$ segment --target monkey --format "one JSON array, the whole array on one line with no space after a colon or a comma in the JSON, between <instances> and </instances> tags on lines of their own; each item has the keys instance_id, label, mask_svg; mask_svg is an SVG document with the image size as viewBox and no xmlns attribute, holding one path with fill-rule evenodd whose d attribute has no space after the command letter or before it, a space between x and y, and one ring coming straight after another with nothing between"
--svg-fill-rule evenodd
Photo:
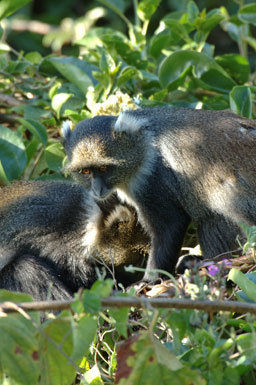
<instances>
[{"instance_id":1,"label":"monkey","mask_svg":"<svg viewBox=\"0 0 256 385\"><path fill-rule=\"evenodd\" d=\"M72 132L68 123L63 126L64 145L68 160L67 170L83 185L90 190L97 201L103 201L116 192L121 200L130 204L137 210L138 218L151 240L151 246L143 281L152 280L151 269L159 269L172 272L177 261L186 230L190 222L194 221L197 227L199 241L204 258L211 258L222 253L230 251L235 247L237 235L244 237L238 222L250 225L256 225L256 121L241 117L230 111L198 110L164 106L125 111L118 116L99 116L80 121Z\"/></svg>"},{"instance_id":2,"label":"monkey","mask_svg":"<svg viewBox=\"0 0 256 385\"><path fill-rule=\"evenodd\" d=\"M149 248L149 238L138 221L136 211L126 204L121 203L116 195L103 202L96 202L88 191L78 184L67 181L20 181L0 189L0 288L31 294L35 300L58 299L70 299L79 288L90 288L92 284L98 277L96 268L100 269L104 265L109 276L112 277L114 268L114 278L125 286L138 279L136 274L125 272L124 266L131 264L143 267Z\"/></svg>"}]
</instances>

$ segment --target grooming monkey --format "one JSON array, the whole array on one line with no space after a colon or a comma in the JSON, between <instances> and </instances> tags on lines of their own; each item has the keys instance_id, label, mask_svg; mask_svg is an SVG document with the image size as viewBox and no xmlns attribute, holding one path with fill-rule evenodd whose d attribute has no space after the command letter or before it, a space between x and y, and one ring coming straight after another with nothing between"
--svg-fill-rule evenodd
<instances>
[{"instance_id":1,"label":"grooming monkey","mask_svg":"<svg viewBox=\"0 0 256 385\"><path fill-rule=\"evenodd\" d=\"M134 264L142 266L144 257L149 249L149 239L138 222L136 213L134 209L125 204L121 204L119 199L115 196L104 202L96 202L84 188L74 183L62 181L32 181L28 182L18 182L0 189L0 288L31 294L37 300L70 298L80 287L87 288L98 278L94 267L102 267L102 261L109 270L113 271L112 262L114 266L116 280L126 286L138 279L138 275L124 272L124 265Z\"/></svg>"},{"instance_id":2,"label":"grooming monkey","mask_svg":"<svg viewBox=\"0 0 256 385\"><path fill-rule=\"evenodd\" d=\"M192 220L197 224L199 240L204 257L209 258L236 248L236 236L242 233L237 223L242 222L248 225L256 225L256 122L239 116L229 111L212 111L165 107L157 107L123 112L119 117L107 116L100 116L80 122L72 132L67 124L63 128L63 135L65 139L65 147L69 160L68 169L81 184L90 189L96 200L103 201L115 191L122 200L136 208L139 220L151 238L151 248L144 280L151 280L150 270L155 268L172 271L177 261L188 223Z\"/></svg>"}]
</instances>

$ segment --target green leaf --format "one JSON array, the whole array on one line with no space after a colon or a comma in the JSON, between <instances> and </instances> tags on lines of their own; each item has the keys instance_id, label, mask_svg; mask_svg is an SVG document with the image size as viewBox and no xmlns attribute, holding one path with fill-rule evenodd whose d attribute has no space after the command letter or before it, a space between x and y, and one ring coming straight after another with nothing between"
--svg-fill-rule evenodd
<instances>
[{"instance_id":1,"label":"green leaf","mask_svg":"<svg viewBox=\"0 0 256 385\"><path fill-rule=\"evenodd\" d=\"M73 352L71 358L72 360L77 362L82 360L83 356L87 355L90 347L93 342L96 335L97 329L97 319L88 314L80 318L75 326L73 331L74 335L74 347Z\"/></svg>"},{"instance_id":2,"label":"green leaf","mask_svg":"<svg viewBox=\"0 0 256 385\"><path fill-rule=\"evenodd\" d=\"M168 28L165 29L159 33L154 35L153 36L150 40L149 52L153 57L157 58L160 56L161 52L164 48L168 48L171 44L170 45L171 40L171 36L170 29L166 29Z\"/></svg>"},{"instance_id":3,"label":"green leaf","mask_svg":"<svg viewBox=\"0 0 256 385\"><path fill-rule=\"evenodd\" d=\"M116 67L115 62L111 55L106 51L103 48L101 51L101 56L99 65L101 70L104 72L108 74L112 74L114 71Z\"/></svg>"},{"instance_id":4,"label":"green leaf","mask_svg":"<svg viewBox=\"0 0 256 385\"><path fill-rule=\"evenodd\" d=\"M59 93L55 95L54 95L52 99L52 108L56 111L58 119L60 116L61 110L63 106L73 95L74 94L68 93Z\"/></svg>"},{"instance_id":5,"label":"green leaf","mask_svg":"<svg viewBox=\"0 0 256 385\"><path fill-rule=\"evenodd\" d=\"M85 381L84 382L82 378L81 385L86 385L90 384L95 385L104 385L104 383L101 377L100 371L97 365L95 364L90 370L86 371L86 372L83 377Z\"/></svg>"},{"instance_id":6,"label":"green leaf","mask_svg":"<svg viewBox=\"0 0 256 385\"><path fill-rule=\"evenodd\" d=\"M47 145L48 137L47 131L44 125L38 121L33 119L29 119L17 118L18 121L36 137L38 138L41 143L45 146Z\"/></svg>"},{"instance_id":7,"label":"green leaf","mask_svg":"<svg viewBox=\"0 0 256 385\"><path fill-rule=\"evenodd\" d=\"M241 354L245 355L246 358L253 362L256 358L256 337L255 333L245 333L247 334L243 334L237 337L236 340L238 351Z\"/></svg>"},{"instance_id":8,"label":"green leaf","mask_svg":"<svg viewBox=\"0 0 256 385\"><path fill-rule=\"evenodd\" d=\"M50 170L52 170L58 172L62 169L63 165L63 160L65 156L65 153L61 144L62 143L53 143L46 148L44 153L47 164Z\"/></svg>"},{"instance_id":9,"label":"green leaf","mask_svg":"<svg viewBox=\"0 0 256 385\"><path fill-rule=\"evenodd\" d=\"M35 64L39 64L41 62L42 58L41 54L38 52L30 52L26 54L25 57L28 60L32 63Z\"/></svg>"},{"instance_id":10,"label":"green leaf","mask_svg":"<svg viewBox=\"0 0 256 385\"><path fill-rule=\"evenodd\" d=\"M107 7L117 14L121 18L125 21L128 26L132 25L131 24L124 14L125 6L125 1L123 0L98 0L99 2Z\"/></svg>"},{"instance_id":11,"label":"green leaf","mask_svg":"<svg viewBox=\"0 0 256 385\"><path fill-rule=\"evenodd\" d=\"M239 300L251 303L255 303L255 300L251 300L242 290L238 290L236 293L236 295ZM255 284L256 284L256 271L248 273L245 274L248 279Z\"/></svg>"},{"instance_id":12,"label":"green leaf","mask_svg":"<svg viewBox=\"0 0 256 385\"><path fill-rule=\"evenodd\" d=\"M62 319L55 319L49 323L45 323L42 325L43 333L39 335L40 347L40 354L41 376L40 383L50 385L61 385L73 383L76 375L76 370L67 357L71 357L73 350L73 340L72 325L70 321Z\"/></svg>"},{"instance_id":13,"label":"green leaf","mask_svg":"<svg viewBox=\"0 0 256 385\"><path fill-rule=\"evenodd\" d=\"M98 45L99 46L101 47L103 42L103 38L108 35L110 40L111 38L113 43L113 41L123 41L128 43L128 40L126 36L120 32L113 29L109 27L94 27L89 30L85 36L81 39L76 41L75 44L81 45L87 47L87 48L96 49Z\"/></svg>"},{"instance_id":14,"label":"green leaf","mask_svg":"<svg viewBox=\"0 0 256 385\"><path fill-rule=\"evenodd\" d=\"M0 159L0 181L4 182L5 185L8 185L9 184L9 180L2 165L2 163Z\"/></svg>"},{"instance_id":15,"label":"green leaf","mask_svg":"<svg viewBox=\"0 0 256 385\"><path fill-rule=\"evenodd\" d=\"M220 66L210 57L204 54L192 51L177 51L164 59L159 68L159 78L162 85L165 88L175 89L179 83L183 81L186 75L192 70L193 76L211 89L222 92L227 92L235 86L236 84L228 75L221 66Z\"/></svg>"},{"instance_id":16,"label":"green leaf","mask_svg":"<svg viewBox=\"0 0 256 385\"><path fill-rule=\"evenodd\" d=\"M149 21L154 13L161 2L161 0L142 0L139 2L138 9L138 14L139 18L143 21Z\"/></svg>"},{"instance_id":17,"label":"green leaf","mask_svg":"<svg viewBox=\"0 0 256 385\"><path fill-rule=\"evenodd\" d=\"M255 284L241 272L238 270L234 268L230 270L228 277L229 280L231 280L238 285L249 298L255 302L256 294L256 284Z\"/></svg>"},{"instance_id":18,"label":"green leaf","mask_svg":"<svg viewBox=\"0 0 256 385\"><path fill-rule=\"evenodd\" d=\"M142 78L141 73L137 68L130 66L125 66L121 71L117 79L117 86L120 87L120 85L121 85L132 79Z\"/></svg>"},{"instance_id":19,"label":"green leaf","mask_svg":"<svg viewBox=\"0 0 256 385\"><path fill-rule=\"evenodd\" d=\"M1 0L0 3L0 20L14 13L15 11L29 3L32 0Z\"/></svg>"},{"instance_id":20,"label":"green leaf","mask_svg":"<svg viewBox=\"0 0 256 385\"><path fill-rule=\"evenodd\" d=\"M147 384L176 385L189 385L194 384L201 385L205 385L206 383L203 378L199 375L197 371L189 369L188 367L183 366L174 354L163 346L155 337L146 332L147 333L141 333L138 340L132 344L132 350L136 354L128 356L127 363L132 369L131 373L128 378L123 378L117 383L120 385L126 385L130 384L137 385ZM117 360L118 358L118 352L117 354Z\"/></svg>"},{"instance_id":21,"label":"green leaf","mask_svg":"<svg viewBox=\"0 0 256 385\"><path fill-rule=\"evenodd\" d=\"M87 289L85 289L82 295L82 300L85 312L88 313L93 313L91 314L98 313L101 309L101 301L99 296L91 292Z\"/></svg>"},{"instance_id":22,"label":"green leaf","mask_svg":"<svg viewBox=\"0 0 256 385\"><path fill-rule=\"evenodd\" d=\"M1 336L0 341L0 360L4 373L19 384L28 385L26 384L36 385L39 380L39 359L38 346L35 337L35 329L32 325L32 323L19 315L21 317L0 317L0 332Z\"/></svg>"},{"instance_id":23,"label":"green leaf","mask_svg":"<svg viewBox=\"0 0 256 385\"><path fill-rule=\"evenodd\" d=\"M250 118L252 117L252 97L250 87L246 86L235 86L232 90L229 95L230 99L230 106L233 111L245 117Z\"/></svg>"},{"instance_id":24,"label":"green leaf","mask_svg":"<svg viewBox=\"0 0 256 385\"><path fill-rule=\"evenodd\" d=\"M38 107L30 105L26 105L25 107L24 105L24 119L31 119L39 121L40 119L44 118L48 118L51 116L51 112L48 110Z\"/></svg>"},{"instance_id":25,"label":"green leaf","mask_svg":"<svg viewBox=\"0 0 256 385\"><path fill-rule=\"evenodd\" d=\"M90 290L90 292L95 294L102 298L104 298L108 297L111 293L113 289L113 280L109 278L103 281L101 280L95 281Z\"/></svg>"},{"instance_id":26,"label":"green leaf","mask_svg":"<svg viewBox=\"0 0 256 385\"><path fill-rule=\"evenodd\" d=\"M6 52L10 52L11 50L11 49L9 45L4 43L0 43L0 52L4 52L2 53Z\"/></svg>"},{"instance_id":27,"label":"green leaf","mask_svg":"<svg viewBox=\"0 0 256 385\"><path fill-rule=\"evenodd\" d=\"M240 9L238 12L238 17L242 22L246 23L250 23L254 25L256 25L256 5L255 3L253 4L249 4L242 7Z\"/></svg>"},{"instance_id":28,"label":"green leaf","mask_svg":"<svg viewBox=\"0 0 256 385\"><path fill-rule=\"evenodd\" d=\"M188 19L190 22L194 22L194 21L198 15L199 13L199 9L193 0L190 0L187 5Z\"/></svg>"},{"instance_id":29,"label":"green leaf","mask_svg":"<svg viewBox=\"0 0 256 385\"><path fill-rule=\"evenodd\" d=\"M208 33L224 19L224 16L219 9L214 9L207 13L206 18L200 18L196 20L198 24L198 26L197 26L199 31L204 32L205 36L205 39L208 35Z\"/></svg>"},{"instance_id":30,"label":"green leaf","mask_svg":"<svg viewBox=\"0 0 256 385\"><path fill-rule=\"evenodd\" d=\"M24 144L22 140L15 132L4 126L0 125L0 159L4 173L7 176L8 180L18 179L21 175L26 167L27 161L26 153Z\"/></svg>"},{"instance_id":31,"label":"green leaf","mask_svg":"<svg viewBox=\"0 0 256 385\"><path fill-rule=\"evenodd\" d=\"M226 54L221 56L215 57L215 59L216 63L220 65L228 74L230 76L238 83L242 84L248 81L249 80L250 70L250 66L246 58L238 54Z\"/></svg>"},{"instance_id":32,"label":"green leaf","mask_svg":"<svg viewBox=\"0 0 256 385\"><path fill-rule=\"evenodd\" d=\"M127 328L128 318L130 310L128 307L123 307L121 308L111 308L109 311L110 316L115 320L115 325L118 333L124 337L127 338Z\"/></svg>"},{"instance_id":33,"label":"green leaf","mask_svg":"<svg viewBox=\"0 0 256 385\"><path fill-rule=\"evenodd\" d=\"M79 67L75 64L71 62L65 61L61 58L51 58L50 61L54 66L61 74L64 77L69 81L75 85L85 94L87 93L88 87L93 85L93 83L91 79L84 70Z\"/></svg>"},{"instance_id":34,"label":"green leaf","mask_svg":"<svg viewBox=\"0 0 256 385\"><path fill-rule=\"evenodd\" d=\"M0 302L3 302L8 301L18 303L25 302L29 302L33 301L33 299L30 295L22 293L11 292L7 290L3 289L1 289L0 292Z\"/></svg>"}]
</instances>

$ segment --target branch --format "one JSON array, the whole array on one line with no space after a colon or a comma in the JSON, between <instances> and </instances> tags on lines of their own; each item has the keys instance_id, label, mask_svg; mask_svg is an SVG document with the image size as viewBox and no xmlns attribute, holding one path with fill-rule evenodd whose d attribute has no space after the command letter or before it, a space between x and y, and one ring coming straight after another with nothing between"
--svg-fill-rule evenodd
<instances>
[{"instance_id":1,"label":"branch","mask_svg":"<svg viewBox=\"0 0 256 385\"><path fill-rule=\"evenodd\" d=\"M12 30L20 32L27 31L38 34L45 35L52 31L54 28L47 24L39 21L35 21L21 20L14 19L9 22L9 25Z\"/></svg>"},{"instance_id":2,"label":"branch","mask_svg":"<svg viewBox=\"0 0 256 385\"><path fill-rule=\"evenodd\" d=\"M210 312L224 311L240 313L249 313L256 314L256 304L247 303L235 301L219 301L199 300L181 299L159 298L149 298L141 296L143 297L113 297L103 298L101 301L103 307L130 307L132 306L140 308L142 307L161 308L195 309ZM21 303L16 305L25 311L33 311L60 310L69 309L74 300L67 301L52 301L30 302ZM4 302L0 304L0 312L9 313L17 311L10 302Z\"/></svg>"},{"instance_id":3,"label":"branch","mask_svg":"<svg viewBox=\"0 0 256 385\"><path fill-rule=\"evenodd\" d=\"M13 115L8 114L4 114L0 113L0 123L8 123L13 124L17 123L17 117L20 117L17 115L11 114Z\"/></svg>"},{"instance_id":4,"label":"branch","mask_svg":"<svg viewBox=\"0 0 256 385\"><path fill-rule=\"evenodd\" d=\"M26 104L24 102L13 97L9 95L5 94L0 94L0 103L2 103L12 106L18 106Z\"/></svg>"}]
</instances>

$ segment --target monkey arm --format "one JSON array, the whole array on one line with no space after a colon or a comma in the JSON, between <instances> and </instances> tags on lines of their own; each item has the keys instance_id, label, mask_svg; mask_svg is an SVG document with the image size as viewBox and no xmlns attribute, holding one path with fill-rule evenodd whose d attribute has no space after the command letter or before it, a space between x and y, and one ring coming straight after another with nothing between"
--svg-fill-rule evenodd
<instances>
[{"instance_id":1,"label":"monkey arm","mask_svg":"<svg viewBox=\"0 0 256 385\"><path fill-rule=\"evenodd\" d=\"M142 221L148 225L147 231L151 237L151 251L148 259L146 271L143 280L148 281L153 279L149 270L156 269L162 269L172 273L178 259L183 240L190 220L190 218L186 212L174 202L169 201L167 207L165 207L165 203L161 201L161 205L157 202L150 206L146 207L147 200L144 199L144 203L142 207Z\"/></svg>"}]
</instances>

